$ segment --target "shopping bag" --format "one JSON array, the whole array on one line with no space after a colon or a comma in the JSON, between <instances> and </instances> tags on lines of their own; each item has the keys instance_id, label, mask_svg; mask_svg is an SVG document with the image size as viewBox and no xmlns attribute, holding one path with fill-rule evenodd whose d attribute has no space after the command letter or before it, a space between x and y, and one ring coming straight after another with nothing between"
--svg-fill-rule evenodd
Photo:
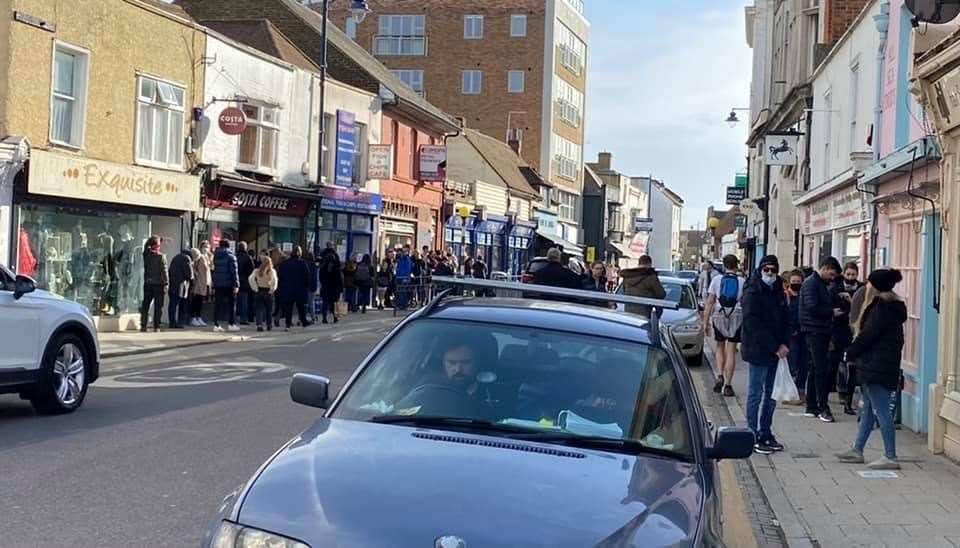
<instances>
[{"instance_id":1,"label":"shopping bag","mask_svg":"<svg viewBox=\"0 0 960 548\"><path fill-rule=\"evenodd\" d=\"M798 391L790 372L788 360L785 358L781 358L778 363L774 386L771 398L778 402L785 402L796 401L800 400Z\"/></svg>"},{"instance_id":2,"label":"shopping bag","mask_svg":"<svg viewBox=\"0 0 960 548\"><path fill-rule=\"evenodd\" d=\"M335 303L335 313L337 317L345 317L348 313L348 305L346 301L340 300Z\"/></svg>"},{"instance_id":3,"label":"shopping bag","mask_svg":"<svg viewBox=\"0 0 960 548\"><path fill-rule=\"evenodd\" d=\"M843 394L850 393L851 383L851 365L846 361L841 361L838 365L836 383L837 392Z\"/></svg>"}]
</instances>

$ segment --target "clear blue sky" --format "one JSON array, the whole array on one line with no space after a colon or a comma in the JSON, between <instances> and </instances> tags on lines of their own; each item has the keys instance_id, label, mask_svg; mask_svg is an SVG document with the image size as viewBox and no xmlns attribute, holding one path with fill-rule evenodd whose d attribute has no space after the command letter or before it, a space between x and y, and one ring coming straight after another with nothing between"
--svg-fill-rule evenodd
<instances>
[{"instance_id":1,"label":"clear blue sky","mask_svg":"<svg viewBox=\"0 0 960 548\"><path fill-rule=\"evenodd\" d=\"M630 176L653 175L684 198L683 228L704 223L708 205L724 207L724 186L732 184L735 172L744 170L746 129L744 122L734 130L723 122L731 107L748 107L751 64L751 51L744 40L744 0L587 0L586 14L592 26L589 50L586 160L594 162L599 151L612 151L614 168ZM740 113L741 120L747 118L749 113Z\"/></svg>"}]
</instances>

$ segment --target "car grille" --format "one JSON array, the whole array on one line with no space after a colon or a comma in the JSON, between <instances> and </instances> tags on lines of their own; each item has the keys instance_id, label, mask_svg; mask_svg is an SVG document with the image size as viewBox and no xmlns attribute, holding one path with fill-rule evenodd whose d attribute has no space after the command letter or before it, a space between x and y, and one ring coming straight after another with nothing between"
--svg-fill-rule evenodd
<instances>
[{"instance_id":1,"label":"car grille","mask_svg":"<svg viewBox=\"0 0 960 548\"><path fill-rule=\"evenodd\" d=\"M445 442L505 449L550 455L561 457L582 459L587 456L581 453L507 441L482 439L449 435L420 432L415 432L411 435L416 438Z\"/></svg>"}]
</instances>

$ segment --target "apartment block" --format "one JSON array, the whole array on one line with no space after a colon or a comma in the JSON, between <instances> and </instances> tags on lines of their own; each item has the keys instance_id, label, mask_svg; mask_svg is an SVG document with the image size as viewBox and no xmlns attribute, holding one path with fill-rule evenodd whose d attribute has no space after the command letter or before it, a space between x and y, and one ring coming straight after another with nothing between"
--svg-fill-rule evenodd
<instances>
[{"instance_id":1,"label":"apartment block","mask_svg":"<svg viewBox=\"0 0 960 548\"><path fill-rule=\"evenodd\" d=\"M512 144L556 189L551 201L558 204L560 238L579 242L579 214L581 206L587 58L590 26L583 14L583 2L575 0L424 0L416 3L400 0L371 0L371 14L359 23L351 17L345 1L331 5L331 21L346 32L356 43L373 54L411 88L437 106L463 119L466 126Z\"/></svg>"}]
</instances>

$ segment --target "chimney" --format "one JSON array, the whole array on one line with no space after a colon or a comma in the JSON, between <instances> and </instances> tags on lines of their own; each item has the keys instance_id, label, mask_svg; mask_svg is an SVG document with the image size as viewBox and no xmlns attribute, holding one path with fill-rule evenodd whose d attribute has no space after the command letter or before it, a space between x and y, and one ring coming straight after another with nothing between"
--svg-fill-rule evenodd
<instances>
[{"instance_id":1,"label":"chimney","mask_svg":"<svg viewBox=\"0 0 960 548\"><path fill-rule=\"evenodd\" d=\"M598 155L598 163L600 170L610 170L612 165L612 153L608 152L600 152Z\"/></svg>"}]
</instances>

